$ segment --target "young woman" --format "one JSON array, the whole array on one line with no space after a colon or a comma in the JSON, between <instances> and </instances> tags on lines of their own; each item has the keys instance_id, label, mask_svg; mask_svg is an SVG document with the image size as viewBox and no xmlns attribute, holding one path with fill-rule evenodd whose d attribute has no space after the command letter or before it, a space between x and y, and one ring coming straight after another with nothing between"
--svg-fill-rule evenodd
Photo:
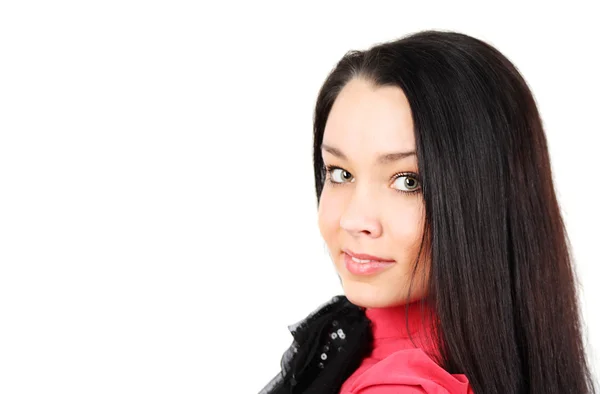
<instances>
[{"instance_id":1,"label":"young woman","mask_svg":"<svg viewBox=\"0 0 600 394\"><path fill-rule=\"evenodd\" d=\"M394 393L545 393L594 393L592 378L585 358L575 276L568 239L553 185L548 148L540 117L530 90L513 64L494 47L473 37L456 32L424 31L362 51L347 52L330 74L319 92L314 117L314 169L320 230L343 286L345 296L336 296L291 328L295 341L282 357L282 371L260 393L278 394L289 393L389 394Z\"/></svg>"}]
</instances>

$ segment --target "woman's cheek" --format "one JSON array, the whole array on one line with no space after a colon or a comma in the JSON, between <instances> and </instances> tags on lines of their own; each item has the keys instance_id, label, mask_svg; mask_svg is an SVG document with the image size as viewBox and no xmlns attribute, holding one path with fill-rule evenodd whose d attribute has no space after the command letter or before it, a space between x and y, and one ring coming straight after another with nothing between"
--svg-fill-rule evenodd
<instances>
[{"instance_id":1,"label":"woman's cheek","mask_svg":"<svg viewBox=\"0 0 600 394\"><path fill-rule=\"evenodd\" d=\"M407 250L411 250L419 247L421 240L423 229L423 211L417 205L403 210L398 210L389 218L394 218L393 220L389 221L390 225L391 234L396 244L402 245L402 249ZM398 212L402 212L399 215Z\"/></svg>"},{"instance_id":2,"label":"woman's cheek","mask_svg":"<svg viewBox=\"0 0 600 394\"><path fill-rule=\"evenodd\" d=\"M340 204L335 204L330 195L324 190L321 196L318 213L319 228L321 235L328 245L330 247L332 247L331 243L335 237L334 237L338 230L340 219Z\"/></svg>"}]
</instances>

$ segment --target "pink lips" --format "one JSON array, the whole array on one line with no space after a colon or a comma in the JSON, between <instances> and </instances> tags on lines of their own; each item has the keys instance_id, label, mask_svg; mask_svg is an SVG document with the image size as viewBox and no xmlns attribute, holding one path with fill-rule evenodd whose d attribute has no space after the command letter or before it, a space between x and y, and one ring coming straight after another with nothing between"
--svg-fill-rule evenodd
<instances>
[{"instance_id":1,"label":"pink lips","mask_svg":"<svg viewBox=\"0 0 600 394\"><path fill-rule=\"evenodd\" d=\"M395 264L395 261L391 260L384 261L380 260L375 260L370 262L360 263L355 262L352 258L353 257L344 251L344 261L346 269L352 274L361 276L372 275L376 274L386 269ZM366 260L366 258L357 256L366 256L364 255L354 255L358 258Z\"/></svg>"},{"instance_id":2,"label":"pink lips","mask_svg":"<svg viewBox=\"0 0 600 394\"><path fill-rule=\"evenodd\" d=\"M344 252L349 255L358 259L385 262L393 262L396 260L379 258L379 257L366 254L361 254L355 253L348 249L343 249L343 253Z\"/></svg>"}]
</instances>

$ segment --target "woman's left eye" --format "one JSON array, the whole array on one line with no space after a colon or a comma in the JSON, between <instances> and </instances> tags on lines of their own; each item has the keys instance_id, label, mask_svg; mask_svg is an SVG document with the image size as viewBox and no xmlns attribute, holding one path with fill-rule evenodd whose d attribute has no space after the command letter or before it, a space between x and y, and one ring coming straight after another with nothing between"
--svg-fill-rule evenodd
<instances>
[{"instance_id":1,"label":"woman's left eye","mask_svg":"<svg viewBox=\"0 0 600 394\"><path fill-rule=\"evenodd\" d=\"M419 181L415 176L407 175L400 175L394 180L394 184L398 184L400 187L400 191L407 192L415 192L420 188Z\"/></svg>"}]
</instances>

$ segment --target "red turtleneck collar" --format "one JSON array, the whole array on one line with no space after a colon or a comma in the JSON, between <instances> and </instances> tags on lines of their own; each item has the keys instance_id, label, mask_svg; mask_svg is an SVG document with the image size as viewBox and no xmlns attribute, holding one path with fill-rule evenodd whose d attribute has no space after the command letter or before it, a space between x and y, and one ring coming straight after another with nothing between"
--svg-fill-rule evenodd
<instances>
[{"instance_id":1,"label":"red turtleneck collar","mask_svg":"<svg viewBox=\"0 0 600 394\"><path fill-rule=\"evenodd\" d=\"M409 338L409 333L412 338L417 334L422 332L428 330L430 326L431 310L429 303L424 299L414 301L410 303L396 306L377 308L366 308L365 313L367 317L372 323L372 330L374 339L377 340L393 338Z\"/></svg>"},{"instance_id":2,"label":"red turtleneck collar","mask_svg":"<svg viewBox=\"0 0 600 394\"><path fill-rule=\"evenodd\" d=\"M431 330L431 318L436 317L432 312L431 305L424 299L398 306L379 308L365 308L366 317L371 321L374 340L371 354L363 359L361 365L342 385L340 394L354 394L375 392L385 394L404 392L467 394L473 394L466 375L460 374L449 374L430 357L438 353ZM408 313L408 330L407 325L406 313Z\"/></svg>"}]
</instances>

